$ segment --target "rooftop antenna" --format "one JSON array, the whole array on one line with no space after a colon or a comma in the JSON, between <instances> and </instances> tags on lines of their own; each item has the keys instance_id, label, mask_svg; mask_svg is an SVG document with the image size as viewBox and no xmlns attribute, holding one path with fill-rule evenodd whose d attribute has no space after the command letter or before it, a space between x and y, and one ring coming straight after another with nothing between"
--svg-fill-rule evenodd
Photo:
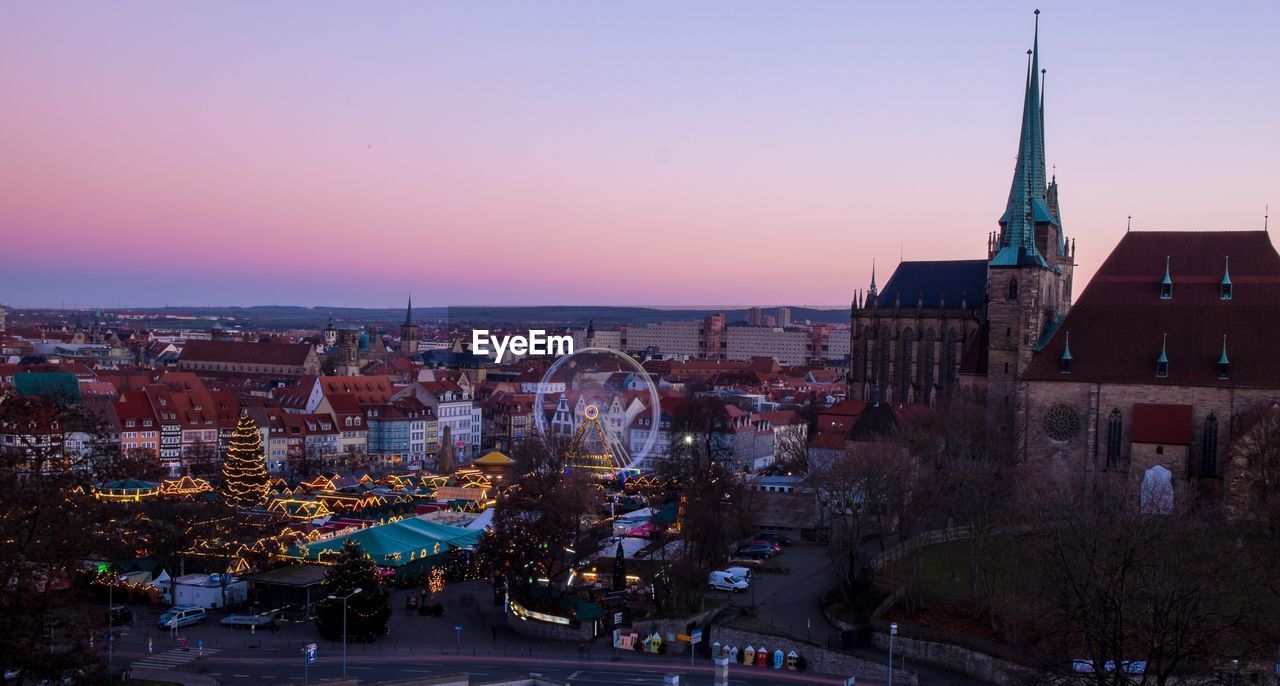
<instances>
[{"instance_id":1,"label":"rooftop antenna","mask_svg":"<svg viewBox=\"0 0 1280 686\"><path fill-rule=\"evenodd\" d=\"M1132 215L1127 216L1127 222L1126 233L1130 232L1131 230L1131 225Z\"/></svg>"},{"instance_id":2,"label":"rooftop antenna","mask_svg":"<svg viewBox=\"0 0 1280 686\"><path fill-rule=\"evenodd\" d=\"M1268 231L1269 223L1269 203L1265 206L1264 215L1264 232Z\"/></svg>"}]
</instances>

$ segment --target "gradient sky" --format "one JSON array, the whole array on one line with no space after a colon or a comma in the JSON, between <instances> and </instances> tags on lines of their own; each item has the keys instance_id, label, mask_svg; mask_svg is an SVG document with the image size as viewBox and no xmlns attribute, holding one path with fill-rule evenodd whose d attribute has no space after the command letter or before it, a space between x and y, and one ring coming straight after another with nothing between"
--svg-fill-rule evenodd
<instances>
[{"instance_id":1,"label":"gradient sky","mask_svg":"<svg viewBox=\"0 0 1280 686\"><path fill-rule=\"evenodd\" d=\"M0 28L0 302L20 306L267 304L399 306L409 290L421 304L847 304L877 258L882 282L897 260L984 257L986 235L1003 211L1015 158L1025 64L1036 4L1025 2L733 2L6 2ZM1280 104L1275 37L1280 2L1107 2L1043 3L1041 61L1047 69L1046 151L1060 182L1065 230L1078 240L1077 294L1125 229L1126 214L1137 229L1258 229L1268 201L1280 211Z\"/></svg>"}]
</instances>

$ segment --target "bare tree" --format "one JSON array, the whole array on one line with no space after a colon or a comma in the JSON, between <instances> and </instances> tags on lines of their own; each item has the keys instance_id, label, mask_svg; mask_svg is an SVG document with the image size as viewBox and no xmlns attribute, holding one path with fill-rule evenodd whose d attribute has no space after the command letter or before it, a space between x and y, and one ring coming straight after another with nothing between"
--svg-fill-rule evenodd
<instances>
[{"instance_id":1,"label":"bare tree","mask_svg":"<svg viewBox=\"0 0 1280 686\"><path fill-rule=\"evenodd\" d=\"M1230 651L1247 647L1258 618L1272 613L1259 589L1254 553L1241 539L1222 535L1221 524L1203 513L1178 508L1167 514L1144 513L1129 481L1095 481L1078 491L1056 490L1037 493L1027 510L1032 532L1020 538L1029 586L1024 594L1023 623L1027 630L1027 648L1058 681L1102 686L1163 685L1194 675L1203 675L1225 662ZM1081 673L1072 669L1072 660L1085 660L1094 670ZM1141 671L1125 666L1144 665Z\"/></svg>"},{"instance_id":2,"label":"bare tree","mask_svg":"<svg viewBox=\"0 0 1280 686\"><path fill-rule=\"evenodd\" d=\"M108 428L82 407L66 405L33 397L11 396L0 398L0 431L8 440L0 449L0 617L0 668L22 670L23 678L58 680L70 671L94 669L98 656L86 646L91 633L103 626L101 615L70 603L67 595L53 590L71 577L84 559L100 555L107 557L117 547L99 523L109 521L116 507L93 498L93 485L127 476L146 476L156 468L154 461L137 462L120 453L118 443L112 440Z\"/></svg>"}]
</instances>

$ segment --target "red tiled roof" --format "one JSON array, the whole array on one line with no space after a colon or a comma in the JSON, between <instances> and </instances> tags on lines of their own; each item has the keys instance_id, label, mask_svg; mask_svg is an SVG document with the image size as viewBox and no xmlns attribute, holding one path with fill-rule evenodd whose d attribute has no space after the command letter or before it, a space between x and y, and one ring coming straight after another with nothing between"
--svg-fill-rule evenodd
<instances>
[{"instance_id":1,"label":"red tiled roof","mask_svg":"<svg viewBox=\"0 0 1280 686\"><path fill-rule=\"evenodd\" d=\"M1127 232L1024 375L1025 379L1191 386L1242 386L1280 388L1280 365L1276 364L1274 345L1280 334L1280 258L1265 231L1232 232ZM1220 298L1220 284L1228 255L1233 289L1230 301ZM1168 376L1156 378L1156 362L1167 333ZM1173 288L1172 298L1165 300L1159 294L1167 255ZM1230 368L1227 380L1219 379L1217 365L1225 336ZM1061 357L1068 335L1072 361L1069 375L1061 372Z\"/></svg>"},{"instance_id":2,"label":"red tiled roof","mask_svg":"<svg viewBox=\"0 0 1280 686\"><path fill-rule=\"evenodd\" d=\"M306 344L252 343L231 341L197 340L189 340L185 344L179 357L179 361L192 361L239 364L259 364L300 366L304 364L312 348Z\"/></svg>"},{"instance_id":3,"label":"red tiled roof","mask_svg":"<svg viewBox=\"0 0 1280 686\"><path fill-rule=\"evenodd\" d=\"M1144 443L1178 445L1189 445L1192 441L1192 407L1188 405L1150 404L1136 404L1134 408L1132 438L1133 443Z\"/></svg>"}]
</instances>

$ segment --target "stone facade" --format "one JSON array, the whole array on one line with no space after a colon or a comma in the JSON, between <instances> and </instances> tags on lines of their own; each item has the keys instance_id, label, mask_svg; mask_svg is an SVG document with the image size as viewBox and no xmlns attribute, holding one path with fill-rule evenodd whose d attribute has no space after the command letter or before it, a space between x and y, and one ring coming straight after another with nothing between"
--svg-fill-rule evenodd
<instances>
[{"instance_id":1,"label":"stone facade","mask_svg":"<svg viewBox=\"0 0 1280 686\"><path fill-rule=\"evenodd\" d=\"M1039 381L1025 381L1022 389L1026 410L1020 415L1021 449L1024 464L1032 471L1051 476L1058 483L1082 482L1089 474L1108 472L1119 474L1131 482L1133 497L1139 498L1142 474L1157 463L1164 466L1174 474L1174 506L1190 496L1225 498L1228 494L1223 481L1238 480L1246 465L1231 455L1231 445L1241 430L1241 417L1272 404L1280 395L1280 389L1222 387L1199 387ZM1191 409L1191 442L1186 445L1133 442L1134 410L1137 404L1189 405ZM1067 408L1078 415L1078 430L1069 437L1053 432L1048 415L1056 408ZM1108 455L1111 413L1117 412L1120 420L1119 456ZM1251 495L1243 483L1232 489L1228 510L1238 514ZM1204 436L1217 434L1207 446ZM1205 428L1216 421L1216 432Z\"/></svg>"}]
</instances>

